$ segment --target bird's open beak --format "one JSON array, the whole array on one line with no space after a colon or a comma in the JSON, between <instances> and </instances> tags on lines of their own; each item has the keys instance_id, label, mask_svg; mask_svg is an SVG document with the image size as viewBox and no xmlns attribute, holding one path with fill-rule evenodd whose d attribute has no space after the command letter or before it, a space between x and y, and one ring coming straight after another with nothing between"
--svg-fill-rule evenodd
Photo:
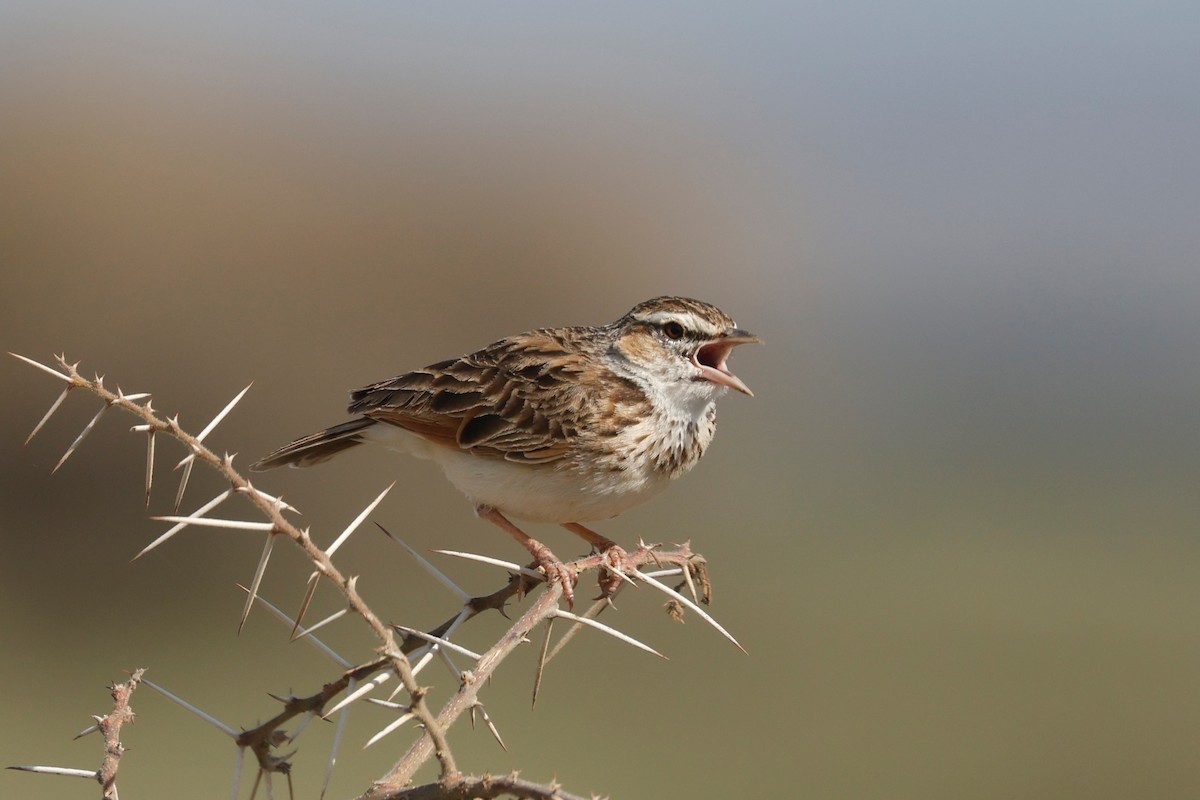
<instances>
[{"instance_id":1,"label":"bird's open beak","mask_svg":"<svg viewBox=\"0 0 1200 800\"><path fill-rule=\"evenodd\" d=\"M752 391L736 376L727 369L726 360L735 346L750 343L762 343L760 338L742 329L730 328L720 339L704 345L697 350L692 359L694 364L700 371L703 378L717 384L729 387L753 397Z\"/></svg>"}]
</instances>

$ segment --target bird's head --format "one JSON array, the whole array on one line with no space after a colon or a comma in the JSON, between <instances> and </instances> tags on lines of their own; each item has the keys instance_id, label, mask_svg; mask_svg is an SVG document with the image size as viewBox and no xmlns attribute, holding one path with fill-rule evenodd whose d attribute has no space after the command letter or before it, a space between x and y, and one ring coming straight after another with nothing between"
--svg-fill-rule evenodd
<instances>
[{"instance_id":1,"label":"bird's head","mask_svg":"<svg viewBox=\"0 0 1200 800\"><path fill-rule=\"evenodd\" d=\"M669 296L655 298L639 304L613 325L618 329L614 348L659 390L686 400L710 401L729 388L753 396L746 384L729 370L726 360L737 345L762 342L758 337L738 327L733 319L716 307L697 300Z\"/></svg>"}]
</instances>

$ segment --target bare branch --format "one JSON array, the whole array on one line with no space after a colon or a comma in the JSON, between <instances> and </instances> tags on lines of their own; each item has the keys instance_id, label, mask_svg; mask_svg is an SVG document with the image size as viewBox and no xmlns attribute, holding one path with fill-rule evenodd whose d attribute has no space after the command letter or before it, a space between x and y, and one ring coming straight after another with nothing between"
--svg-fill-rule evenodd
<instances>
[{"instance_id":1,"label":"bare branch","mask_svg":"<svg viewBox=\"0 0 1200 800\"><path fill-rule=\"evenodd\" d=\"M293 627L293 638L305 638L328 653L345 671L309 697L278 697L284 708L268 720L241 733L149 681L140 680L233 738L239 751L231 796L238 797L242 756L248 748L258 760L257 786L273 797L273 774L284 773L291 790L291 754L277 751L298 736L312 719L340 714L321 793L325 795L351 703L368 695L394 676L407 703L371 700L394 708L400 715L367 742L368 746L410 721L419 732L397 764L362 796L366 798L481 798L502 796L573 800L555 784L537 784L517 779L461 775L445 734L464 712L481 716L501 746L505 745L478 696L500 665L542 623L547 633L541 644L534 690L535 703L545 666L582 626L592 627L665 659L659 652L593 617L612 605L612 596L640 578L669 595L672 607L692 609L737 645L732 636L678 589L687 587L706 602L710 591L702 558L690 552L686 544L668 553L644 545L631 554L596 553L564 565L575 575L598 573L604 598L581 617L559 609L564 586L556 581L548 585L543 574L527 566L488 556L452 551L438 552L499 567L510 573L505 585L491 594L472 597L411 547L385 531L439 581L449 588L463 604L447 620L428 632L381 621L360 593L356 577L343 574L331 559L391 491L388 485L325 550L282 515L295 509L278 498L256 489L233 466L233 456L218 457L203 442L251 387L241 390L196 437L183 430L176 417L158 417L145 395L108 391L100 377L86 379L63 357L57 358L63 373L19 355L21 360L66 382L66 387L30 435L30 440L47 422L73 388L98 396L104 404L58 462L60 467L113 406L140 418L133 430L147 434L146 504L153 488L157 434L163 433L182 444L187 453L176 468L183 468L174 515L153 517L174 526L138 553L135 559L161 545L188 526L267 532L266 542L249 588L238 630L256 601ZM302 550L314 568L296 622L257 595L277 537L287 537ZM353 667L310 633L350 612L358 615L378 640L377 657ZM504 613L508 601L535 592L529 607L494 645L480 655L449 639L460 625L489 609ZM186 517L177 514L194 465L206 465L228 482L229 488ZM435 715L427 703L428 689L417 683L416 674L435 657L445 659L459 686ZM306 630L299 623L323 577L345 598L345 608ZM233 492L244 494L264 521L206 517ZM413 788L413 775L434 757L441 769L436 782ZM552 649L551 625L558 616L574 623ZM97 778L100 773L53 767L31 767L22 769ZM451 650L474 660L472 668L460 671L451 661ZM683 581L674 590L656 579L682 573ZM640 573L639 566L665 566L669 568ZM300 716L290 735L283 727ZM94 729L109 734L102 719ZM119 748L111 760L114 777ZM140 678L140 672L130 682L130 692Z\"/></svg>"},{"instance_id":2,"label":"bare branch","mask_svg":"<svg viewBox=\"0 0 1200 800\"><path fill-rule=\"evenodd\" d=\"M485 775L481 777L464 778L452 783L438 782L379 795L380 800L488 800L501 797L514 797L529 800L596 800L595 796L587 798L564 791L557 783L539 784L521 779L514 773L507 776L495 776Z\"/></svg>"},{"instance_id":3,"label":"bare branch","mask_svg":"<svg viewBox=\"0 0 1200 800\"><path fill-rule=\"evenodd\" d=\"M120 760L125 750L120 740L121 729L124 724L133 722L135 715L129 705L129 699L141 680L145 669L138 669L130 677L128 681L113 686L111 692L114 703L113 711L97 723L105 741L105 756L98 774L105 800L117 800L116 778Z\"/></svg>"}]
</instances>

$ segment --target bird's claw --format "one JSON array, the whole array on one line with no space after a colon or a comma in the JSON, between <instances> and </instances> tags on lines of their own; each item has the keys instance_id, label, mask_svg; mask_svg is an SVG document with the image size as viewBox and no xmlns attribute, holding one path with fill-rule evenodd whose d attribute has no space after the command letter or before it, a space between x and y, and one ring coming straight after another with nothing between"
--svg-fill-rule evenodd
<instances>
[{"instance_id":1,"label":"bird's claw","mask_svg":"<svg viewBox=\"0 0 1200 800\"><path fill-rule=\"evenodd\" d=\"M547 586L552 585L557 582L562 588L563 597L566 601L568 609L573 609L574 593L574 586L577 580L577 572L569 567L556 557L551 554L544 556L539 555L538 560L539 568L545 575Z\"/></svg>"},{"instance_id":2,"label":"bird's claw","mask_svg":"<svg viewBox=\"0 0 1200 800\"><path fill-rule=\"evenodd\" d=\"M614 542L601 553L599 584L601 592L600 598L610 598L623 581L631 580L625 574L628 555L626 551Z\"/></svg>"}]
</instances>

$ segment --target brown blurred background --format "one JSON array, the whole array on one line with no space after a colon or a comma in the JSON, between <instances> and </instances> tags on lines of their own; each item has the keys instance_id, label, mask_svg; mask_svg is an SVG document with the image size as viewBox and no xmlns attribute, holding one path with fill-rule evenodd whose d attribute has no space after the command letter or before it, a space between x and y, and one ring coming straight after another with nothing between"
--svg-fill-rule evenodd
<instances>
[{"instance_id":1,"label":"brown blurred background","mask_svg":"<svg viewBox=\"0 0 1200 800\"><path fill-rule=\"evenodd\" d=\"M510 747L502 753L483 730L453 732L461 764L623 797L1190 798L1200 793L1200 548L1196 534L1200 469L1200 65L1194 4L730 4L725 10L689 4L171 4L45 2L0 10L0 347L44 360L60 350L198 430L246 382L255 388L209 441L242 462L341 417L347 390L535 326L606 322L653 294L682 293L715 302L768 341L731 359L758 397L725 399L717 442L697 471L657 501L602 528L618 540L690 538L714 565L716 613L750 649L746 657L697 622L673 626L646 593L627 593L614 620L670 655L669 664L586 635L550 670L537 711L529 712L533 651L510 661L484 696ZM0 764L98 765L99 742L69 739L107 706L103 685L135 667L231 724L249 725L275 711L266 693L311 692L335 670L262 613L237 638L238 582L250 579L261 542L234 532L188 532L143 561L128 559L164 529L141 511L143 440L109 417L57 475L48 472L96 407L76 396L28 448L20 444L59 390L52 379L7 359L0 436L0 676L6 686ZM328 540L391 480L401 481L375 516L412 543L518 555L425 463L364 451L311 471L269 474L258 483L300 505L318 540ZM123 796L227 796L233 749L219 734L145 691L122 770ZM339 554L382 613L403 624L432 625L448 614L454 600L379 536L365 532ZM389 717L365 708L355 713L330 796L352 795L397 758L402 739L358 749ZM0 795L33 798L95 797L86 783L0 772ZM266 596L294 609L308 569L286 549L267 573ZM315 797L332 725L302 737L296 776L304 797ZM161 447L154 513L169 513L177 450ZM327 636L348 658L363 658L372 642L351 622ZM441 562L473 592L497 587L493 570ZM200 475L184 504L190 510L222 487ZM489 620L466 634L479 645L502 628ZM548 541L569 551L569 536L544 529Z\"/></svg>"}]
</instances>

